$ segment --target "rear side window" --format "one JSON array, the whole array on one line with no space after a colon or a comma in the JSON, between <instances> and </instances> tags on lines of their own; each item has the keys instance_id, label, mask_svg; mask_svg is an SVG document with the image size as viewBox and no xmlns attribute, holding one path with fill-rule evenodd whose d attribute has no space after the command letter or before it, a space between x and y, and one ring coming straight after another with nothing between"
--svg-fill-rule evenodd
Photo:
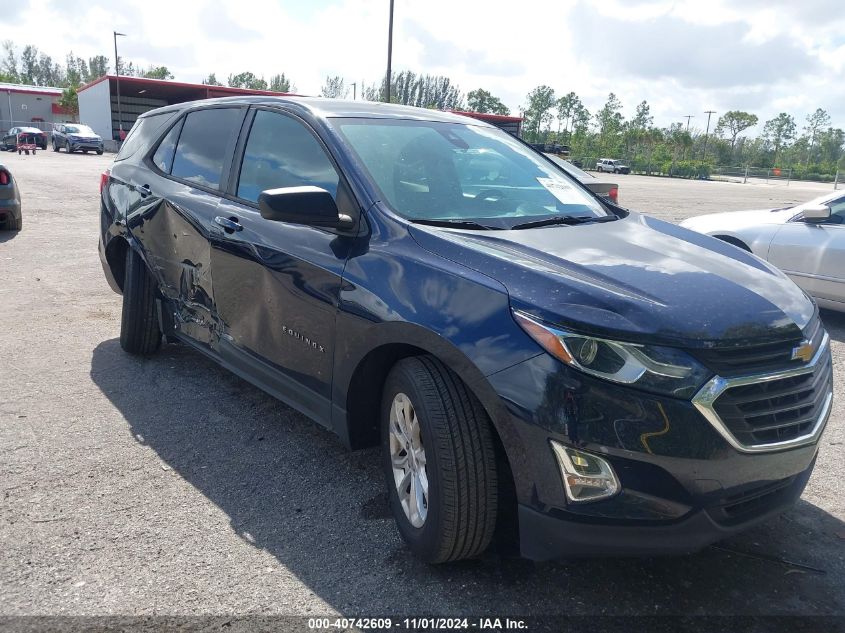
<instances>
[{"instance_id":1,"label":"rear side window","mask_svg":"<svg viewBox=\"0 0 845 633\"><path fill-rule=\"evenodd\" d=\"M308 185L323 188L336 197L339 177L330 160L317 140L302 123L288 116L260 109L256 113L244 154L237 191L238 197L255 202L262 191L276 188Z\"/></svg>"},{"instance_id":2,"label":"rear side window","mask_svg":"<svg viewBox=\"0 0 845 633\"><path fill-rule=\"evenodd\" d=\"M182 121L175 124L160 143L153 157L153 161L157 168L163 172L169 174L173 164L173 159L177 143L182 126Z\"/></svg>"},{"instance_id":3,"label":"rear side window","mask_svg":"<svg viewBox=\"0 0 845 633\"><path fill-rule=\"evenodd\" d=\"M165 113L139 118L133 126L123 143L115 159L116 162L131 157L141 146L146 146L156 137L157 133L163 125L173 118L178 113L172 112ZM62 131L67 132L66 126L63 126Z\"/></svg>"},{"instance_id":4,"label":"rear side window","mask_svg":"<svg viewBox=\"0 0 845 633\"><path fill-rule=\"evenodd\" d=\"M215 189L219 188L225 164L234 144L234 131L241 119L242 111L237 108L215 108L196 111L188 114L182 127L170 172L173 176Z\"/></svg>"}]
</instances>

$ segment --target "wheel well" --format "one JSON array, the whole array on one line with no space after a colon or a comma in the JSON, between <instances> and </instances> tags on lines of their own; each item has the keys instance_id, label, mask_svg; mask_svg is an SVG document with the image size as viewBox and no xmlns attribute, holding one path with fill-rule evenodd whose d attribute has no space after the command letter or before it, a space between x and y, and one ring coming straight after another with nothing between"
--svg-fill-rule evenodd
<instances>
[{"instance_id":1,"label":"wheel well","mask_svg":"<svg viewBox=\"0 0 845 633\"><path fill-rule=\"evenodd\" d=\"M381 346L371 351L359 362L350 381L347 399L347 422L350 447L355 450L377 446L380 440L380 411L383 386L390 371L397 362L405 358L431 354L427 351L414 345L394 343ZM501 438L492 418L491 412L487 411L491 426L496 452L499 477L498 493L500 501L496 532L494 539L498 547L508 550L512 549L518 542L517 499L511 466Z\"/></svg>"},{"instance_id":2,"label":"wheel well","mask_svg":"<svg viewBox=\"0 0 845 633\"><path fill-rule=\"evenodd\" d=\"M714 235L714 237L723 241L731 244L749 252L751 252L749 246L739 239L731 236L723 235Z\"/></svg>"},{"instance_id":3,"label":"wheel well","mask_svg":"<svg viewBox=\"0 0 845 633\"><path fill-rule=\"evenodd\" d=\"M122 292L124 287L125 271L126 255L129 244L124 238L114 238L108 244L106 248L106 258L115 280Z\"/></svg>"}]
</instances>

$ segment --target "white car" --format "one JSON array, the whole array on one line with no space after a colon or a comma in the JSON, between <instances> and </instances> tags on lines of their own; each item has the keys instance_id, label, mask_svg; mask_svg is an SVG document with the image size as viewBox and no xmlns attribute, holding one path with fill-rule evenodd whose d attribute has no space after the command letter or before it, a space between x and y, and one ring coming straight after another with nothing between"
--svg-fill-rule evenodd
<instances>
[{"instance_id":1,"label":"white car","mask_svg":"<svg viewBox=\"0 0 845 633\"><path fill-rule=\"evenodd\" d=\"M600 172L617 173L627 174L630 173L630 166L617 159L608 159L602 158L597 161L595 169Z\"/></svg>"},{"instance_id":2,"label":"white car","mask_svg":"<svg viewBox=\"0 0 845 633\"><path fill-rule=\"evenodd\" d=\"M800 205L785 208L732 212L704 215L688 219L681 223L683 227L721 239L751 252L779 268L816 300L821 307L845 312L845 191L835 191Z\"/></svg>"}]
</instances>

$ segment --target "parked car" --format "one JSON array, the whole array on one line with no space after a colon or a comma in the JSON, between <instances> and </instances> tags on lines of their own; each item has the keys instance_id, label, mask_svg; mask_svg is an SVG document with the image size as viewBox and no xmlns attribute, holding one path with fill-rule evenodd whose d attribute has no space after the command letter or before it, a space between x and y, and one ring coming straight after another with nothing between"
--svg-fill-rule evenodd
<instances>
[{"instance_id":1,"label":"parked car","mask_svg":"<svg viewBox=\"0 0 845 633\"><path fill-rule=\"evenodd\" d=\"M839 311L845 311L845 191L834 191L802 204L781 208L721 213L698 216L684 221L682 226L717 238L751 252L779 268L817 301L820 306Z\"/></svg>"},{"instance_id":2,"label":"parked car","mask_svg":"<svg viewBox=\"0 0 845 633\"><path fill-rule=\"evenodd\" d=\"M522 554L529 558L691 552L773 516L794 504L810 476L833 398L830 343L813 303L783 272L728 244L598 199L535 151L492 125L443 112L395 105L313 98L253 96L172 105L141 115L101 183L100 255L107 280L123 297L120 343L129 354L150 355L165 341L181 341L332 430L351 448L378 446L393 515L404 540L421 560L440 562L476 556L499 534L518 533Z\"/></svg>"},{"instance_id":3,"label":"parked car","mask_svg":"<svg viewBox=\"0 0 845 633\"><path fill-rule=\"evenodd\" d=\"M546 154L547 157L563 169L571 176L583 184L593 192L602 197L607 198L615 204L618 204L618 184L613 182L600 179L574 166L571 162L553 154Z\"/></svg>"},{"instance_id":4,"label":"parked car","mask_svg":"<svg viewBox=\"0 0 845 633\"><path fill-rule=\"evenodd\" d=\"M5 230L20 231L22 227L22 219L20 193L15 180L10 170L5 166L0 163L0 230Z\"/></svg>"},{"instance_id":5,"label":"parked car","mask_svg":"<svg viewBox=\"0 0 845 633\"><path fill-rule=\"evenodd\" d=\"M34 144L43 150L47 148L47 137L45 133L36 127L13 127L3 136L2 145L4 150L11 151L16 151L18 148L18 142L24 141Z\"/></svg>"},{"instance_id":6,"label":"parked car","mask_svg":"<svg viewBox=\"0 0 845 633\"><path fill-rule=\"evenodd\" d=\"M95 151L99 155L103 154L104 148L103 139L92 130L89 126L80 124L55 124L52 136L52 143L53 151L58 152L63 147L67 153L71 153L80 150L84 153L91 151Z\"/></svg>"},{"instance_id":7,"label":"parked car","mask_svg":"<svg viewBox=\"0 0 845 633\"><path fill-rule=\"evenodd\" d=\"M621 160L611 159L600 159L596 164L596 171L603 172L613 173L630 174L630 166L624 164Z\"/></svg>"}]
</instances>

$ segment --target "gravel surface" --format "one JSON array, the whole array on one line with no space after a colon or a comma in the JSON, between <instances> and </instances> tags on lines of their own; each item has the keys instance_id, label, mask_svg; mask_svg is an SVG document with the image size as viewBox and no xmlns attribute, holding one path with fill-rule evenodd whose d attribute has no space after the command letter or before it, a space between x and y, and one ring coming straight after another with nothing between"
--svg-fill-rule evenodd
<instances>
[{"instance_id":1,"label":"gravel surface","mask_svg":"<svg viewBox=\"0 0 845 633\"><path fill-rule=\"evenodd\" d=\"M843 501L843 385L845 381L845 315L822 314L833 339L837 393L832 420L823 438L814 477L796 508L775 521L690 557L647 560L595 560L541 564L490 554L481 560L437 567L417 563L404 548L385 506L384 486L374 450L349 454L330 433L183 346L166 346L157 357L142 361L124 354L119 347L120 298L106 285L97 255L99 173L110 164L110 156L55 154L49 151L33 156L0 153L0 159L15 173L23 196L24 230L0 238L0 615L25 614L480 614L845 614L845 505ZM618 175L622 203L673 220L707 212L780 205L812 198L830 187L698 182Z\"/></svg>"}]
</instances>

